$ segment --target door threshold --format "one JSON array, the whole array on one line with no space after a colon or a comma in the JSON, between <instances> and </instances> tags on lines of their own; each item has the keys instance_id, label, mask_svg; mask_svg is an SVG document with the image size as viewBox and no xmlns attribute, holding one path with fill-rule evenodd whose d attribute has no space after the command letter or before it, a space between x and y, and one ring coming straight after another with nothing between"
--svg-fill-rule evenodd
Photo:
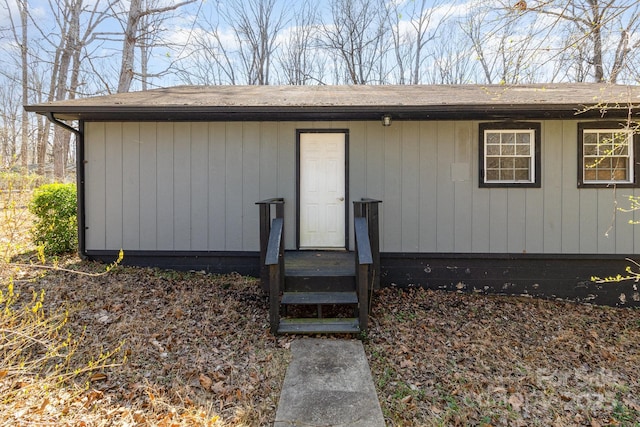
<instances>
[{"instance_id":1,"label":"door threshold","mask_svg":"<svg viewBox=\"0 0 640 427\"><path fill-rule=\"evenodd\" d=\"M345 248L341 248L323 247L306 247L302 248L298 248L298 251L316 251L335 252L347 252L349 251Z\"/></svg>"}]
</instances>

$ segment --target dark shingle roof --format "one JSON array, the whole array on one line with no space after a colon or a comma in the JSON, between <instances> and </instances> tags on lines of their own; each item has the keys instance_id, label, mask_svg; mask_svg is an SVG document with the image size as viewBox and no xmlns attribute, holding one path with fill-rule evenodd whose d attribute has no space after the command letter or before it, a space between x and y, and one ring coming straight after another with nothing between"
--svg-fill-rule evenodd
<instances>
[{"instance_id":1,"label":"dark shingle roof","mask_svg":"<svg viewBox=\"0 0 640 427\"><path fill-rule=\"evenodd\" d=\"M555 118L572 117L578 114L588 116L627 117L630 105L640 107L640 86L627 86L603 84L538 84L513 86L499 85L439 85L285 86L182 86L25 106L26 110L43 114L54 113L56 117L66 119L107 120L357 120L379 119L382 114L391 114L396 119L484 119L507 118Z\"/></svg>"}]
</instances>

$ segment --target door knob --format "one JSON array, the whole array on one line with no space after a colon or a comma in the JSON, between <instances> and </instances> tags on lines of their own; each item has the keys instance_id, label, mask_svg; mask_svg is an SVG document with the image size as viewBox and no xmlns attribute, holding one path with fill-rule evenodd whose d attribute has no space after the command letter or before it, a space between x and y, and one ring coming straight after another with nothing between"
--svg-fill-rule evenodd
<instances>
[{"instance_id":1,"label":"door knob","mask_svg":"<svg viewBox=\"0 0 640 427\"><path fill-rule=\"evenodd\" d=\"M340 197L336 200L340 201L344 201L344 197Z\"/></svg>"}]
</instances>

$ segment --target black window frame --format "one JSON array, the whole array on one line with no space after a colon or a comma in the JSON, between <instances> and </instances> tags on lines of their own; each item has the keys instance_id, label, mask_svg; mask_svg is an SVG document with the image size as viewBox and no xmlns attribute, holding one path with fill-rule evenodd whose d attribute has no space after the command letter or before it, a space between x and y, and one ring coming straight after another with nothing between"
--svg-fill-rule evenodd
<instances>
[{"instance_id":1,"label":"black window frame","mask_svg":"<svg viewBox=\"0 0 640 427\"><path fill-rule=\"evenodd\" d=\"M640 134L637 129L638 124L621 121L591 121L589 122L582 122L578 123L578 167L577 171L578 175L578 188L610 188L614 187L621 188L633 188L640 187L640 164L638 159L640 152ZM634 132L632 138L632 157L630 160L633 170L633 180L629 182L584 182L584 130L591 129L610 129L613 131L630 129Z\"/></svg>"},{"instance_id":2,"label":"black window frame","mask_svg":"<svg viewBox=\"0 0 640 427\"><path fill-rule=\"evenodd\" d=\"M485 122L479 124L479 188L541 188L541 177L542 173L541 160L541 122ZM485 182L485 130L534 130L534 154L533 152L534 179L530 182Z\"/></svg>"}]
</instances>

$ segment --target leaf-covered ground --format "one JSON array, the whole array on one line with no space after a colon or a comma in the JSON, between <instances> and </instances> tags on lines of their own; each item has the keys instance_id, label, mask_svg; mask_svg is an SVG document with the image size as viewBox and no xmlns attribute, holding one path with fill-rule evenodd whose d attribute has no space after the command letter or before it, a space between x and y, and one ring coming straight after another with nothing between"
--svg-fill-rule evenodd
<instances>
[{"instance_id":1,"label":"leaf-covered ground","mask_svg":"<svg viewBox=\"0 0 640 427\"><path fill-rule=\"evenodd\" d=\"M374 300L372 326L366 346L368 357L386 418L390 425L592 426L616 425L640 426L640 311L533 299L448 293L415 289L404 291L385 289L377 294Z\"/></svg>"},{"instance_id":2,"label":"leaf-covered ground","mask_svg":"<svg viewBox=\"0 0 640 427\"><path fill-rule=\"evenodd\" d=\"M219 276L148 269L119 267L100 277L12 266L15 288L26 295L44 288L45 312L70 309L69 330L79 343L73 362L80 368L101 353L120 348L108 362L117 366L85 371L49 395L46 401L5 402L0 408L0 425L156 425L267 426L273 421L283 377L290 357L288 346L293 337L273 337L268 331L268 305L257 280L236 275ZM363 339L385 417L389 426L472 425L503 426L534 425L636 426L640 417L640 311L598 307L561 302L507 297L471 295L418 290L385 289L374 295L371 329ZM103 271L105 266L71 259L59 263L61 267L93 273ZM0 379L0 387L21 387L25 380L9 376Z\"/></svg>"},{"instance_id":3,"label":"leaf-covered ground","mask_svg":"<svg viewBox=\"0 0 640 427\"><path fill-rule=\"evenodd\" d=\"M1 290L7 296L10 283L20 296L11 315L0 302L3 315L0 331L0 426L29 425L109 426L267 426L272 423L289 358L289 343L297 337L273 337L268 331L268 304L257 280L236 275L218 276L151 269L118 267L104 275L105 266L69 257L47 263L82 273L18 265L40 262L32 256L28 230L31 219L25 208L28 196L7 194L2 200L0 254L5 260L22 252L9 263L0 263ZM373 299L370 328L363 341L388 426L484 425L489 426L606 426L640 426L640 310L611 308L535 299L437 292L417 289L402 291L392 288L377 292ZM14 315L22 304L35 323L24 326ZM41 312L31 313L37 302L31 295L45 290ZM50 329L38 335L32 327Z\"/></svg>"}]
</instances>

